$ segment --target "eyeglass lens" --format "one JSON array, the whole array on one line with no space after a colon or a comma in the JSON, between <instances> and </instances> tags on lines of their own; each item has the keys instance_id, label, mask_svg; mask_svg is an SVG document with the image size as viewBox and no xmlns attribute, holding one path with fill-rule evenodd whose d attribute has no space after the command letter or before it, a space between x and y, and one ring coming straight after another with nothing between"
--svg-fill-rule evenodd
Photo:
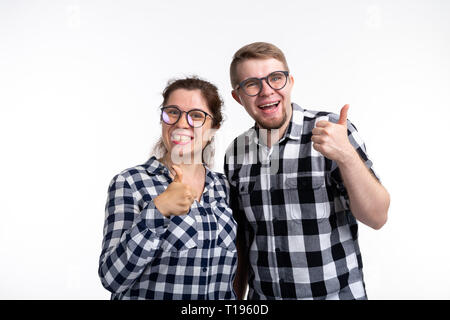
<instances>
[{"instance_id":1,"label":"eyeglass lens","mask_svg":"<svg viewBox=\"0 0 450 320\"><path fill-rule=\"evenodd\" d=\"M271 88L278 90L284 87L287 81L287 76L282 72L274 72L269 74L265 79ZM259 94L262 88L262 80L257 78L252 78L247 80L243 83L242 87L246 94L253 96Z\"/></svg>"},{"instance_id":2,"label":"eyeglass lens","mask_svg":"<svg viewBox=\"0 0 450 320\"><path fill-rule=\"evenodd\" d=\"M181 115L185 111L182 111L175 107L165 107L162 112L162 118L165 123L172 125L176 123L180 119ZM191 110L187 112L187 120L188 124L192 127L201 127L204 123L206 119L206 115L202 112L198 110Z\"/></svg>"}]
</instances>

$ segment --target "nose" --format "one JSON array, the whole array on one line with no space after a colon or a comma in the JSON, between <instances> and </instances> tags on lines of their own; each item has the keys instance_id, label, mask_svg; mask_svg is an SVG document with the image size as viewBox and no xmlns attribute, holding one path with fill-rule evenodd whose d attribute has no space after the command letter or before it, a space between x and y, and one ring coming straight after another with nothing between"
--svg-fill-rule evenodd
<instances>
[{"instance_id":1,"label":"nose","mask_svg":"<svg viewBox=\"0 0 450 320\"><path fill-rule=\"evenodd\" d=\"M187 113L183 112L182 112L180 116L180 118L176 124L176 127L181 128L190 128L190 127L187 121Z\"/></svg>"},{"instance_id":2,"label":"nose","mask_svg":"<svg viewBox=\"0 0 450 320\"><path fill-rule=\"evenodd\" d=\"M260 95L264 96L268 96L272 94L274 90L269 86L266 80L267 79L265 79L261 81L262 86L261 90Z\"/></svg>"}]
</instances>

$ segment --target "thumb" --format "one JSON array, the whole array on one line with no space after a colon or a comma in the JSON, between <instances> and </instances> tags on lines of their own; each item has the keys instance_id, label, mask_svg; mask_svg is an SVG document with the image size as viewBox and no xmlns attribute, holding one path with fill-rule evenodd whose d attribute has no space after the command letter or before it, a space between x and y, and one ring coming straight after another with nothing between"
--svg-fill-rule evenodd
<instances>
[{"instance_id":1,"label":"thumb","mask_svg":"<svg viewBox=\"0 0 450 320\"><path fill-rule=\"evenodd\" d=\"M182 182L183 176L183 172L181 168L175 165L172 165L172 168L175 172L175 176L173 180L175 182Z\"/></svg>"},{"instance_id":2,"label":"thumb","mask_svg":"<svg viewBox=\"0 0 450 320\"><path fill-rule=\"evenodd\" d=\"M347 115L349 107L349 104L347 104L343 106L340 112L340 117L337 123L342 125L346 125L347 123Z\"/></svg>"},{"instance_id":3,"label":"thumb","mask_svg":"<svg viewBox=\"0 0 450 320\"><path fill-rule=\"evenodd\" d=\"M192 200L193 202L196 198L197 200L197 194L191 186L190 190L192 198Z\"/></svg>"}]
</instances>

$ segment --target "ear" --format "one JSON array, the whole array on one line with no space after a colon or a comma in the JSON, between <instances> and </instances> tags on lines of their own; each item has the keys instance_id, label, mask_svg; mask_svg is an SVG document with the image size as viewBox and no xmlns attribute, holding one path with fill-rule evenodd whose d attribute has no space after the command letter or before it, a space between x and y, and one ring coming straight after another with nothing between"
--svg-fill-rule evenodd
<instances>
[{"instance_id":1,"label":"ear","mask_svg":"<svg viewBox=\"0 0 450 320\"><path fill-rule=\"evenodd\" d=\"M289 77L291 84L292 87L294 83L294 78L290 73Z\"/></svg>"},{"instance_id":2,"label":"ear","mask_svg":"<svg viewBox=\"0 0 450 320\"><path fill-rule=\"evenodd\" d=\"M240 105L243 105L239 96L236 92L236 90L232 90L231 92L232 96L236 102L237 101Z\"/></svg>"}]
</instances>

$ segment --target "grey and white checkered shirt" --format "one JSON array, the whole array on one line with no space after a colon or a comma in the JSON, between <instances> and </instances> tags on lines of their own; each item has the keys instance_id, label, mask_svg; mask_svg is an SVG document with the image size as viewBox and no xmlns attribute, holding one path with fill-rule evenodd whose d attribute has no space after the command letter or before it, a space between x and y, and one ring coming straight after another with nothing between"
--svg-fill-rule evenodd
<instances>
[{"instance_id":1,"label":"grey and white checkered shirt","mask_svg":"<svg viewBox=\"0 0 450 320\"><path fill-rule=\"evenodd\" d=\"M336 163L324 157L312 147L311 137L316 121L324 119L337 123L339 116L331 113L305 110L293 103L293 114L285 135L271 149L259 142L258 136L264 130L258 130L256 126L235 139L228 149L225 158L225 173L231 185L231 204L239 229L244 228L249 261L249 299L366 299L365 285L363 280L362 263L358 242L358 225L350 210L349 199ZM368 158L364 144L354 126L348 121L348 132L349 140L372 173L372 163Z\"/></svg>"},{"instance_id":2,"label":"grey and white checkered shirt","mask_svg":"<svg viewBox=\"0 0 450 320\"><path fill-rule=\"evenodd\" d=\"M206 168L205 188L200 202L195 201L187 215L165 217L158 211L152 200L164 191L172 181L168 169L152 156L145 164L128 169L115 176L109 186L102 250L99 263L99 276L104 287L112 293L111 299L181 299L185 300L224 299L236 299L232 284L235 273L237 259L236 244L236 223L232 216L232 212L228 204L228 196L229 186L224 175L213 172Z\"/></svg>"}]
</instances>

